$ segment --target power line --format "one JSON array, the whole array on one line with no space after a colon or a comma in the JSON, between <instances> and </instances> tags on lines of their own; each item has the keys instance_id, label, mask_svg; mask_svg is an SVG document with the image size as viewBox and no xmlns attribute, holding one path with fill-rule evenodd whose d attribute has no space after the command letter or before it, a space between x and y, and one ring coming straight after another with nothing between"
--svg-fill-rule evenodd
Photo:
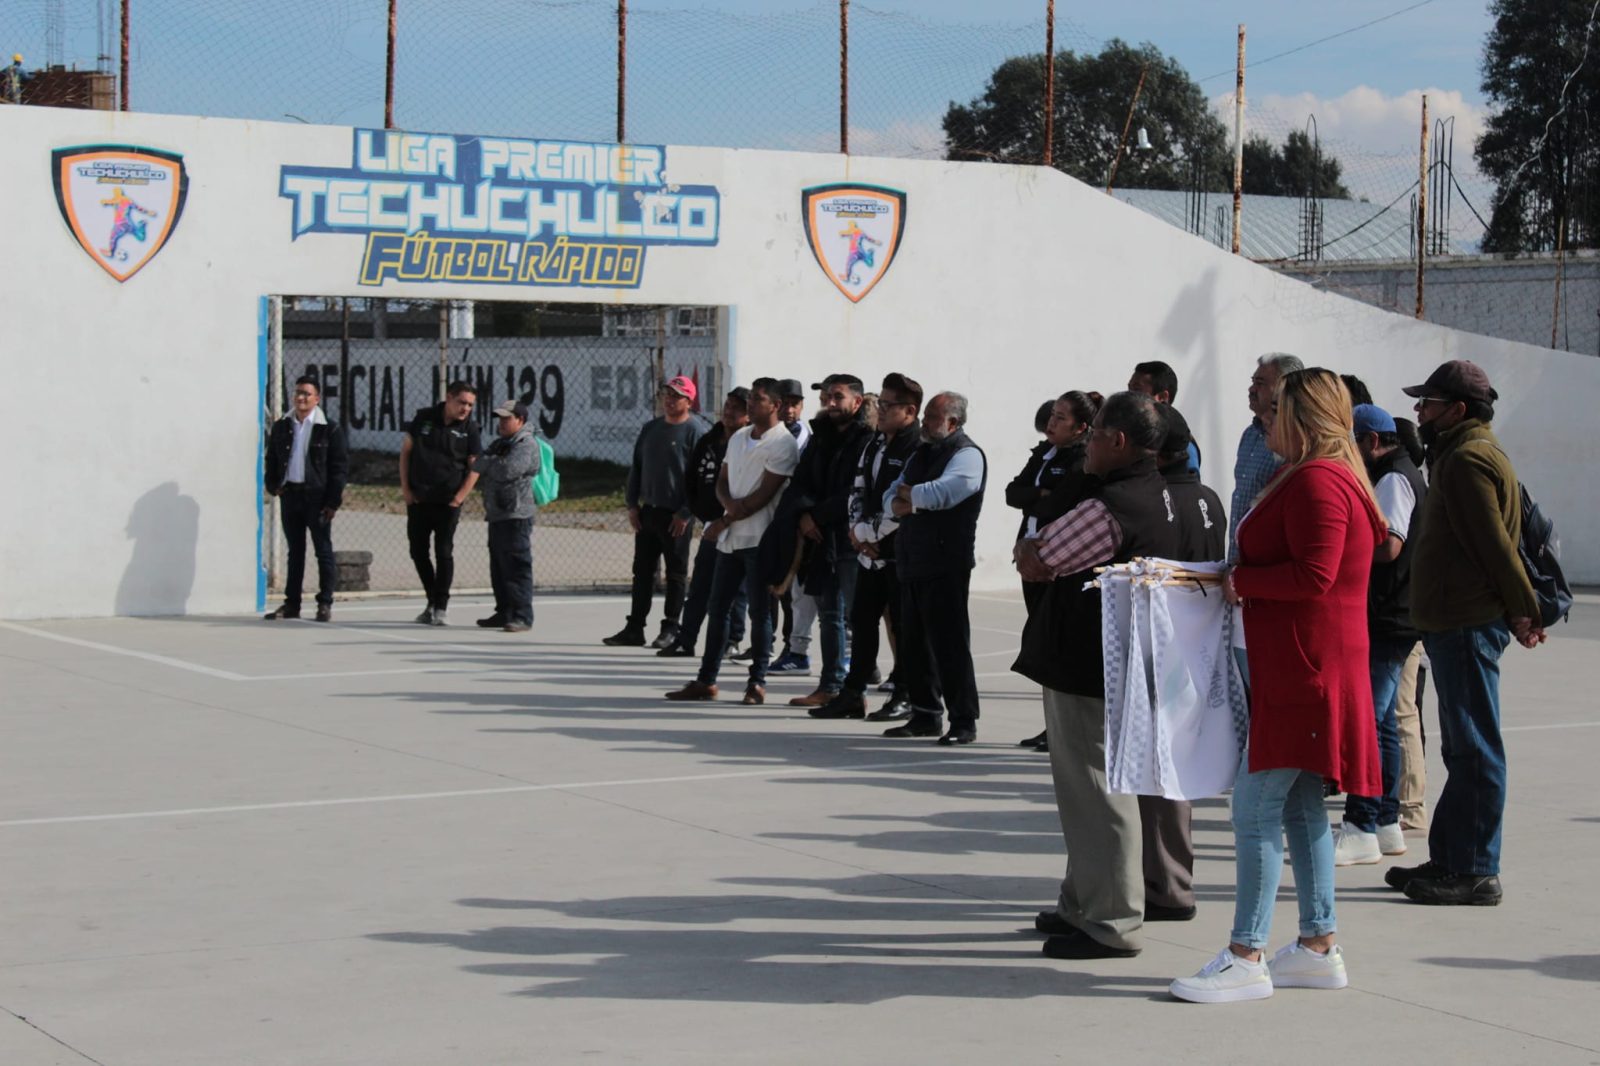
<instances>
[{"instance_id":1,"label":"power line","mask_svg":"<svg viewBox=\"0 0 1600 1066\"><path fill-rule=\"evenodd\" d=\"M1435 0L1421 0L1409 6L1361 24L1247 64L1246 69L1254 68L1297 53L1384 22L1435 2ZM1235 74L1235 70L1229 69L1198 80L1202 83Z\"/></svg>"}]
</instances>

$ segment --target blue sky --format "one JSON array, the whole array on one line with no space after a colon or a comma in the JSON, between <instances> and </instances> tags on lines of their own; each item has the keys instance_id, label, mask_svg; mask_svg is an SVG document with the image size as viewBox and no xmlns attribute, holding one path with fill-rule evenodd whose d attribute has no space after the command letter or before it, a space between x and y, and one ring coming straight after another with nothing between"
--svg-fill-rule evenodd
<instances>
[{"instance_id":1,"label":"blue sky","mask_svg":"<svg viewBox=\"0 0 1600 1066\"><path fill-rule=\"evenodd\" d=\"M697 8L678 0L630 0L629 138L637 141L831 150L837 143L835 0L716 0ZM264 20L260 0L135 0L134 109L362 125L382 123L384 0L273 0ZM1486 0L1432 0L1408 13L1248 71L1248 123L1277 142L1315 115L1324 146L1344 162L1346 181L1357 194L1386 203L1414 181L1419 95L1427 90L1433 115L1456 118L1456 171L1482 209L1489 193L1472 171L1470 145L1486 114L1478 85L1482 40L1490 24ZM399 125L414 129L603 140L614 137L614 0L538 4L519 0L400 0ZM939 120L948 104L980 94L989 71L1005 56L1043 49L1043 0L855 0L851 52L853 152L937 156L943 148ZM1252 0L1148 0L1087 4L1058 0L1058 46L1094 49L1111 37L1151 42L1180 61L1220 105L1231 91L1235 25L1249 26L1249 58L1254 62L1403 9L1417 0L1347 0L1339 4ZM0 49L42 59L45 0L0 2ZM65 0L68 60L93 65L96 0Z\"/></svg>"}]
</instances>

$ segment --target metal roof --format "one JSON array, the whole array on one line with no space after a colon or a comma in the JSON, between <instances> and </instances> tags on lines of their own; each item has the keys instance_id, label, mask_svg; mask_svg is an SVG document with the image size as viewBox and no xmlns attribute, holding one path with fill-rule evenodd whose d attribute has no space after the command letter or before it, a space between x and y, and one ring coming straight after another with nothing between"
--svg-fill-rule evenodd
<instances>
[{"instance_id":1,"label":"metal roof","mask_svg":"<svg viewBox=\"0 0 1600 1066\"><path fill-rule=\"evenodd\" d=\"M1301 198L1247 194L1242 197L1241 254L1251 259L1337 262L1408 259L1412 257L1412 222L1409 209L1387 208L1363 201L1325 198L1312 201L1320 211L1320 234L1313 230L1309 240L1307 202ZM1198 205L1199 236L1223 248L1231 247L1232 193L1213 193L1197 195L1184 191L1116 189L1114 197L1188 232L1196 232L1195 216Z\"/></svg>"}]
</instances>

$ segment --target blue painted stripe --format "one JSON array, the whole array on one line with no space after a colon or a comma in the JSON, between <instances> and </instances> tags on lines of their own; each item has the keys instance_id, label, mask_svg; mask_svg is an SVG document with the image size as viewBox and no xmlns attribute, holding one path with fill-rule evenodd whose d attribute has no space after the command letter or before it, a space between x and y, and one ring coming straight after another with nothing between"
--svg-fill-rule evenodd
<instances>
[{"instance_id":1,"label":"blue painted stripe","mask_svg":"<svg viewBox=\"0 0 1600 1066\"><path fill-rule=\"evenodd\" d=\"M267 593L267 571L262 550L265 530L264 479L264 466L259 449L254 461L255 504L257 515L256 558L256 611L264 611ZM264 296L259 299L258 322L258 401L254 417L259 425L263 425L266 408L269 365L269 319L270 299Z\"/></svg>"}]
</instances>

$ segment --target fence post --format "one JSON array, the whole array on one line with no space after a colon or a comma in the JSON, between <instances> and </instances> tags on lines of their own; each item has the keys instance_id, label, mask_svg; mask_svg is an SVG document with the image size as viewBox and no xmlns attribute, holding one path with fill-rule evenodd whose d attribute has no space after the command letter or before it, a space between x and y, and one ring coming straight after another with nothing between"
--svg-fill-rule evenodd
<instances>
[{"instance_id":1,"label":"fence post","mask_svg":"<svg viewBox=\"0 0 1600 1066\"><path fill-rule=\"evenodd\" d=\"M120 29L120 110L126 112L130 110L129 72L130 68L130 0L121 0Z\"/></svg>"},{"instance_id":2,"label":"fence post","mask_svg":"<svg viewBox=\"0 0 1600 1066\"><path fill-rule=\"evenodd\" d=\"M388 0L386 74L384 117L385 129L395 129L394 114L397 31L397 0Z\"/></svg>"},{"instance_id":3,"label":"fence post","mask_svg":"<svg viewBox=\"0 0 1600 1066\"><path fill-rule=\"evenodd\" d=\"M1242 124L1244 105L1246 24L1239 24L1237 34L1236 82L1234 132L1234 155L1232 233L1231 248L1233 255L1241 254L1242 238L1242 199L1243 143Z\"/></svg>"},{"instance_id":4,"label":"fence post","mask_svg":"<svg viewBox=\"0 0 1600 1066\"><path fill-rule=\"evenodd\" d=\"M848 43L848 28L849 0L840 0L840 154L849 154L848 124L849 120Z\"/></svg>"},{"instance_id":5,"label":"fence post","mask_svg":"<svg viewBox=\"0 0 1600 1066\"><path fill-rule=\"evenodd\" d=\"M1053 165L1055 71L1054 31L1055 27L1055 0L1048 0L1046 26L1046 55L1045 108L1045 138L1043 164L1049 168Z\"/></svg>"},{"instance_id":6,"label":"fence post","mask_svg":"<svg viewBox=\"0 0 1600 1066\"><path fill-rule=\"evenodd\" d=\"M626 51L627 29L627 0L618 0L617 15L617 66L616 139L619 144L626 142Z\"/></svg>"},{"instance_id":7,"label":"fence post","mask_svg":"<svg viewBox=\"0 0 1600 1066\"><path fill-rule=\"evenodd\" d=\"M1417 222L1416 229L1417 237L1416 307L1414 316L1419 320L1424 318L1425 261L1426 257L1427 169L1428 143L1429 139L1427 97L1425 93L1421 99L1421 109Z\"/></svg>"},{"instance_id":8,"label":"fence post","mask_svg":"<svg viewBox=\"0 0 1600 1066\"><path fill-rule=\"evenodd\" d=\"M283 315L283 296L270 296L269 301L268 334L268 378L266 394L267 403L268 429L282 417L284 412ZM268 589L278 586L278 572L280 513L280 498L275 495L269 499L264 518L266 544L263 552L267 566Z\"/></svg>"},{"instance_id":9,"label":"fence post","mask_svg":"<svg viewBox=\"0 0 1600 1066\"><path fill-rule=\"evenodd\" d=\"M439 304L438 316L439 330L439 361L437 371L437 383L436 395L443 396L447 387L449 371L449 332L450 320L449 301L441 300ZM513 396L507 397L507 401L514 400Z\"/></svg>"}]
</instances>

